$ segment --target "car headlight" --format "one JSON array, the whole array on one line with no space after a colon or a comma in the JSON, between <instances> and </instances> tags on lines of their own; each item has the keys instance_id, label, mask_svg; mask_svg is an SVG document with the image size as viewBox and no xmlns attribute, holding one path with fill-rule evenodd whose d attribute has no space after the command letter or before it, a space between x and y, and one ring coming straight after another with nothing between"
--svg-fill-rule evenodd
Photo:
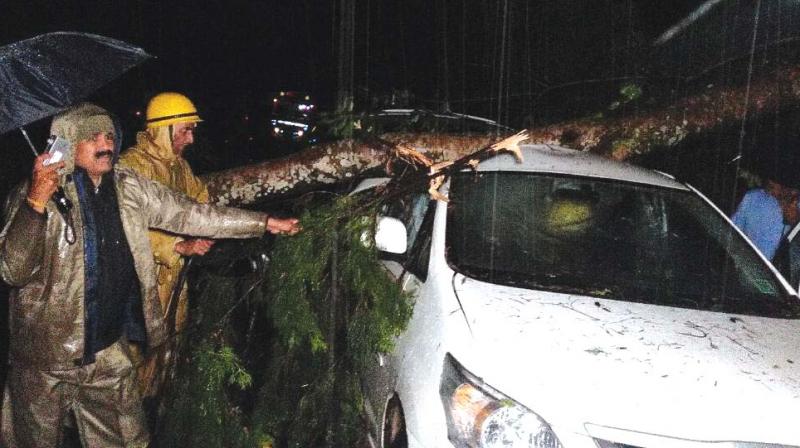
<instances>
[{"instance_id":1,"label":"car headlight","mask_svg":"<svg viewBox=\"0 0 800 448\"><path fill-rule=\"evenodd\" d=\"M462 367L449 353L445 358L440 387L440 394L447 418L449 440L458 448L530 447L541 448L561 448L561 444L547 422L530 410L487 385L480 379Z\"/></svg>"}]
</instances>

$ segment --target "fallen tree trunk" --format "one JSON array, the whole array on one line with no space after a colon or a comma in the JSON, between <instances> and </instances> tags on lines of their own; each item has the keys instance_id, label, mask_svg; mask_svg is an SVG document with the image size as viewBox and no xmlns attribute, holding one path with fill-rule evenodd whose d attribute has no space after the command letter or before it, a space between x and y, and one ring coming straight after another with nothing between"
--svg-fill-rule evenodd
<instances>
[{"instance_id":1,"label":"fallen tree trunk","mask_svg":"<svg viewBox=\"0 0 800 448\"><path fill-rule=\"evenodd\" d=\"M781 108L797 107L800 102L800 67L790 67L778 70L745 86L729 88L713 87L701 94L681 99L666 107L650 111L639 116L608 119L590 118L554 124L529 130L530 142L565 146L581 150L596 152L621 161L635 154L645 154L654 148L674 146L691 134L711 131L722 124L743 119L745 114L752 115ZM437 134L385 134L380 139L389 145L355 140L345 140L319 145L285 158L206 175L211 195L217 203L225 205L241 205L251 203L270 195L286 193L299 187L312 188L342 181L387 163L392 153L392 145L403 144L424 153L436 161L457 159L497 140L495 136L457 136Z\"/></svg>"},{"instance_id":2,"label":"fallen tree trunk","mask_svg":"<svg viewBox=\"0 0 800 448\"><path fill-rule=\"evenodd\" d=\"M239 205L251 203L270 195L285 193L303 187L310 188L341 182L354 177L367 170L381 166L389 160L392 146L353 140L343 140L310 148L288 157L211 174L206 177L211 197L220 205ZM427 154L435 160L449 160L468 153L495 141L494 136L456 136L433 134L394 134L381 136L389 144L404 143Z\"/></svg>"}]
</instances>

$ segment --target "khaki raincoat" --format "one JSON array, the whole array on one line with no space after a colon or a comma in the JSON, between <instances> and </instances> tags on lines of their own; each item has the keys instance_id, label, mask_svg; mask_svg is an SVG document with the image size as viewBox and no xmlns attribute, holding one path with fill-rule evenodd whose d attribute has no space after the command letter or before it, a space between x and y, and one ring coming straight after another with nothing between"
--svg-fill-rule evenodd
<instances>
[{"instance_id":1,"label":"khaki raincoat","mask_svg":"<svg viewBox=\"0 0 800 448\"><path fill-rule=\"evenodd\" d=\"M36 214L25 201L28 188L26 183L9 196L5 209L6 224L0 235L0 276L13 287L9 300L9 363L11 368L5 390L0 445L16 446L11 437L14 432L20 446L56 446L52 443L64 414L71 409L75 411L84 442L95 440L94 446L134 446L143 439L139 422L126 421L125 413L142 406L134 386L130 358L124 348L116 344L98 353L98 361L90 366L78 367L75 361L82 358L84 341L84 280L83 227L78 197L74 183L65 184L65 192L75 205L71 211L75 233L75 244L68 244L65 238L65 223L51 200L47 205L45 215ZM156 269L147 229L156 228L178 233L213 238L244 238L260 236L266 231L266 214L200 204L157 183L148 180L125 168L114 168L114 176L120 214L140 284L148 347L155 347L164 343L167 334L162 306L157 293ZM79 386L92 381L111 389L113 405L124 407L110 429L101 427L107 423L100 415L89 416L82 424L80 413L97 406L98 395L81 397L81 391L90 395L97 389ZM58 128L56 120L69 121L77 118L68 112L54 119L53 128ZM93 433L87 421L104 429ZM65 386L78 387L75 391L56 390ZM8 383L18 384L11 390ZM21 402L21 393L28 402ZM77 374L80 380L72 381Z\"/></svg>"},{"instance_id":2,"label":"khaki raincoat","mask_svg":"<svg viewBox=\"0 0 800 448\"><path fill-rule=\"evenodd\" d=\"M187 161L172 151L169 126L161 126L137 133L137 144L123 153L120 158L119 165L129 167L144 177L154 180L199 202L206 203L210 200L208 191L204 183L194 175ZM175 244L182 240L180 236L157 230L151 230L149 235L157 270L158 291L162 306L166 310L171 295L183 263L182 257L174 251ZM175 322L177 332L183 330L186 318L187 304L185 290L180 295Z\"/></svg>"},{"instance_id":3,"label":"khaki raincoat","mask_svg":"<svg viewBox=\"0 0 800 448\"><path fill-rule=\"evenodd\" d=\"M204 183L194 175L187 161L173 152L169 126L161 126L138 132L136 144L121 155L119 164L132 169L144 177L156 181L201 203L207 203L209 199L208 191ZM177 235L157 230L150 230L149 235L157 270L157 289L162 308L166 311L176 285L184 260L173 248L183 238ZM170 358L158 353L151 353L139 369L140 390L144 396L157 396L160 392L164 381L163 374L166 366L160 365ZM187 317L188 303L185 285L184 284L178 297L175 319L175 331L180 332L185 326ZM170 350L170 347L164 347L160 350Z\"/></svg>"}]
</instances>

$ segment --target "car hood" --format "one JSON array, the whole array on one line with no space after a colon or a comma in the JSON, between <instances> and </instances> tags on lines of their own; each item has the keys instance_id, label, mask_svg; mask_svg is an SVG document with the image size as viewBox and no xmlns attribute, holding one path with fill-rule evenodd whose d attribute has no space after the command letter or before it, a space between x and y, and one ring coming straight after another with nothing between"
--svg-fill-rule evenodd
<instances>
[{"instance_id":1,"label":"car hood","mask_svg":"<svg viewBox=\"0 0 800 448\"><path fill-rule=\"evenodd\" d=\"M558 430L592 434L592 428L608 428L699 441L752 441L800 445L800 426L795 422L800 410L800 321L727 314L528 290L484 283L457 275L453 285L474 340L454 345L452 355L488 384L536 412Z\"/></svg>"}]
</instances>

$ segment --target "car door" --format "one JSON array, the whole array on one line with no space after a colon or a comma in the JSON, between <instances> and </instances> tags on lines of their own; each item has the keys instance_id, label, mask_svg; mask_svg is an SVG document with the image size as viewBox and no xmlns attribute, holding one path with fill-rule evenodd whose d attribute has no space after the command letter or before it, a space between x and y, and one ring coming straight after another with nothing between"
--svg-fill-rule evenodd
<instances>
[{"instance_id":1,"label":"car door","mask_svg":"<svg viewBox=\"0 0 800 448\"><path fill-rule=\"evenodd\" d=\"M402 284L404 290L410 292L412 301L417 300L413 291L417 291L426 278L430 247L433 218L435 208L427 193L409 193L388 202L381 211L383 215L399 219L406 226L407 250L402 254L381 253L380 258L390 275ZM396 358L390 353L377 353L375 361L361 379L365 394L368 416L377 432L381 427L386 403L393 394L397 376L397 367ZM376 432L375 436L381 437Z\"/></svg>"}]
</instances>

